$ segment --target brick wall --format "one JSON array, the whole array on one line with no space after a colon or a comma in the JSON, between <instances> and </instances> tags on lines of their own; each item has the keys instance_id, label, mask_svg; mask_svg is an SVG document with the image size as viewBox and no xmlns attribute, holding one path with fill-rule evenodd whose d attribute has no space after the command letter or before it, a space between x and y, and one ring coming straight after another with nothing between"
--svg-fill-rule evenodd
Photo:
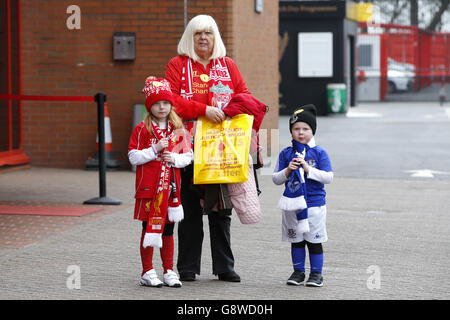
<instances>
[{"instance_id":1,"label":"brick wall","mask_svg":"<svg viewBox=\"0 0 450 320\"><path fill-rule=\"evenodd\" d=\"M118 152L117 158L128 168L127 151L128 141L132 128L132 110L134 104L143 103L143 96L140 92L147 75L163 76L168 59L176 55L176 47L184 28L184 5L182 0L137 0L131 1L107 0L79 0L75 1L49 0L44 1L22 0L22 60L23 94L94 96L97 92L104 92L107 96L112 130L113 150ZM254 15L253 0L198 0L188 2L188 20L197 14L204 13L212 15L217 21L229 54L238 64L251 91L261 100L274 107L264 123L265 128L272 126L277 112L278 80L273 75L278 75L277 50L278 1L265 1L264 15L258 16ZM23 129L24 151L30 158L31 164L38 166L83 168L87 158L94 155L96 151L97 116L95 103L85 102L45 102L23 101ZM112 34L119 31L136 33L136 59L132 61L114 61L112 55ZM70 30L66 27L67 7L75 3L81 8L81 30ZM260 44L257 55L251 51L266 35L260 32L251 39L249 29L262 29L272 34L275 42L270 42L271 49ZM258 67L259 63L276 69L261 71ZM244 43L247 35L252 44ZM250 21L245 20L251 15Z\"/></svg>"}]
</instances>

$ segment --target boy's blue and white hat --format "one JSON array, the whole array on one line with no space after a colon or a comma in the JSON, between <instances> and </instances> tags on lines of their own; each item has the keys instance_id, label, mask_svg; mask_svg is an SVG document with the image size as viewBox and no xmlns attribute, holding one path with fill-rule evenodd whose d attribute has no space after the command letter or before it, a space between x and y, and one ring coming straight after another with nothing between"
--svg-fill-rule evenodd
<instances>
[{"instance_id":1,"label":"boy's blue and white hat","mask_svg":"<svg viewBox=\"0 0 450 320\"><path fill-rule=\"evenodd\" d=\"M308 124L311 128L313 132L313 136L315 134L317 126L316 119L317 112L316 107L312 104L307 104L296 109L289 119L289 124L290 132L291 130L293 125L297 122L304 122Z\"/></svg>"}]
</instances>

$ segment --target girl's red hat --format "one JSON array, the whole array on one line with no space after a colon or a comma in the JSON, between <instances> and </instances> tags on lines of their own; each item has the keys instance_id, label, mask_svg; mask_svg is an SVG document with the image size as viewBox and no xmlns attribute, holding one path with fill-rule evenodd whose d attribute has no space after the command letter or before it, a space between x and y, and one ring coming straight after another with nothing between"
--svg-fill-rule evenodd
<instances>
[{"instance_id":1,"label":"girl's red hat","mask_svg":"<svg viewBox=\"0 0 450 320\"><path fill-rule=\"evenodd\" d=\"M145 86L142 91L146 96L145 105L148 112L149 112L153 104L157 102L162 100L169 101L173 106L174 100L172 91L171 91L169 82L163 78L159 78L146 81Z\"/></svg>"}]
</instances>

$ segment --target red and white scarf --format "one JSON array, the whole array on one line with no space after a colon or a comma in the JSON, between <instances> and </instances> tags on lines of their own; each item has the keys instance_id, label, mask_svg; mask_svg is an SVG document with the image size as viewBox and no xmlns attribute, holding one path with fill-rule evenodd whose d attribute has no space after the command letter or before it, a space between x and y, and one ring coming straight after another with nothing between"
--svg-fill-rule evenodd
<instances>
[{"instance_id":1,"label":"red and white scarf","mask_svg":"<svg viewBox=\"0 0 450 320\"><path fill-rule=\"evenodd\" d=\"M173 167L165 161L161 160L160 165L159 174L155 191L151 204L143 246L145 248L149 246L162 248L162 235L166 219L172 222L178 222L182 220L184 215L182 206L180 200L180 186L178 184ZM175 145L173 126L172 122L168 122L167 130L163 130L153 122L151 122L153 133L158 141L166 136L169 141L168 151L172 151Z\"/></svg>"},{"instance_id":2,"label":"red and white scarf","mask_svg":"<svg viewBox=\"0 0 450 320\"><path fill-rule=\"evenodd\" d=\"M208 84L208 105L218 107L222 109L226 107L229 102L234 95L234 86L226 63L225 58L221 58L212 60L212 65L210 69ZM180 95L183 98L187 100L192 100L193 96L193 75L192 62L191 58L184 56L184 64L182 69L182 73ZM195 119L184 121L185 129L193 135L194 133Z\"/></svg>"}]
</instances>

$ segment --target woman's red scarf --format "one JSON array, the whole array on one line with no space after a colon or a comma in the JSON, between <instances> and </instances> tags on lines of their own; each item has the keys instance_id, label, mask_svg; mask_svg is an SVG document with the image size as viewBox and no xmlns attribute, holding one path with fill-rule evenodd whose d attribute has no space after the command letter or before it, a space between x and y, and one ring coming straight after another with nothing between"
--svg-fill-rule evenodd
<instances>
[{"instance_id":1,"label":"woman's red scarf","mask_svg":"<svg viewBox=\"0 0 450 320\"><path fill-rule=\"evenodd\" d=\"M218 107L221 109L225 108L234 95L234 87L232 81L226 62L225 58L218 59L213 59L211 63L212 63L208 77L208 105ZM183 63L180 96L187 100L192 100L193 96L193 78L192 59L186 56L183 56ZM194 132L193 128L196 120L188 120L183 122L191 136Z\"/></svg>"},{"instance_id":2,"label":"woman's red scarf","mask_svg":"<svg viewBox=\"0 0 450 320\"><path fill-rule=\"evenodd\" d=\"M160 162L159 175L157 179L157 185L155 189L155 193L151 202L146 231L143 245L144 249L148 246L157 247L162 247L162 235L167 216L171 222L178 222L182 220L183 216L183 211L180 200L180 187L177 183L173 167L162 159ZM175 145L175 136L172 123L168 121L167 130L163 130L152 121L151 123L154 135L158 141L165 137L169 140L169 145L166 150L171 152Z\"/></svg>"}]
</instances>

